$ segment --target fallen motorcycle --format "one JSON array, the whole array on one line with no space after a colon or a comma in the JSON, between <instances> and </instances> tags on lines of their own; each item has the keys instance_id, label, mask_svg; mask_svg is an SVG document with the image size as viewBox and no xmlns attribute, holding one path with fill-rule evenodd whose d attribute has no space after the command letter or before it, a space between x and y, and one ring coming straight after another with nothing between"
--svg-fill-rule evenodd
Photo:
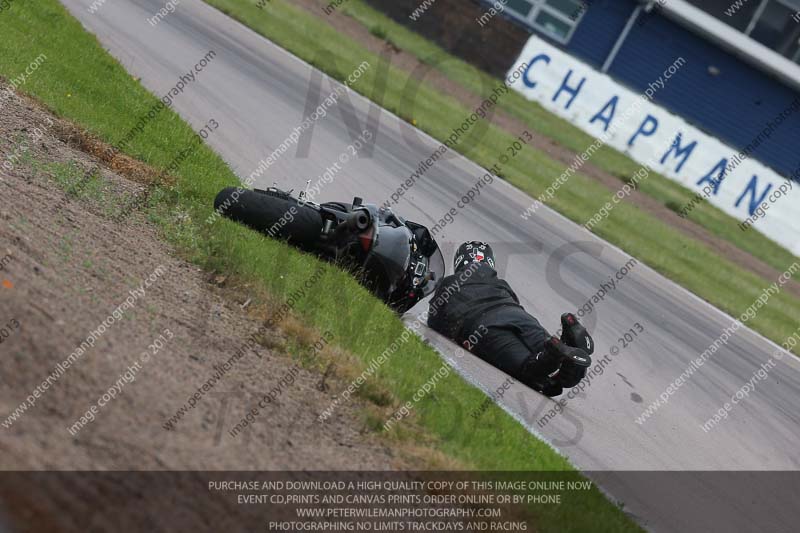
<instances>
[{"instance_id":1,"label":"fallen motorcycle","mask_svg":"<svg viewBox=\"0 0 800 533\"><path fill-rule=\"evenodd\" d=\"M403 313L434 291L438 282L445 276L445 264L441 251L425 226L404 219L394 213L391 209L363 203L361 198L355 197L351 204L335 202L318 204L304 199L303 192L297 199L287 192L272 187L265 190L228 187L219 192L214 203L215 210L225 217L337 264L350 271L372 292L398 313Z\"/></svg>"}]
</instances>

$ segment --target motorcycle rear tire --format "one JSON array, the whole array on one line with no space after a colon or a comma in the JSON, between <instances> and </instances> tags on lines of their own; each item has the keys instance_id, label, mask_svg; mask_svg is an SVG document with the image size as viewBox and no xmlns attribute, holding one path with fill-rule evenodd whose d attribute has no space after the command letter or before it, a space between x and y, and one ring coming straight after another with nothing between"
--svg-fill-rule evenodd
<instances>
[{"instance_id":1,"label":"motorcycle rear tire","mask_svg":"<svg viewBox=\"0 0 800 533\"><path fill-rule=\"evenodd\" d=\"M214 202L214 207L222 216L243 224L270 237L281 240L287 240L292 244L304 249L313 249L319 240L323 224L322 217L316 209L300 203L287 194L275 191L246 190L233 187L228 187L219 192Z\"/></svg>"}]
</instances>

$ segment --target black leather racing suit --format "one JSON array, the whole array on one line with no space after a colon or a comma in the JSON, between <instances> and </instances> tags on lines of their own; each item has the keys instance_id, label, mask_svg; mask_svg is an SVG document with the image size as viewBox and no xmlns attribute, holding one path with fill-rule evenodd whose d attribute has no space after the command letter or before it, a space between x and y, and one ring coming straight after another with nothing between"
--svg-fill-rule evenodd
<instances>
[{"instance_id":1,"label":"black leather racing suit","mask_svg":"<svg viewBox=\"0 0 800 533\"><path fill-rule=\"evenodd\" d=\"M497 368L528 385L541 390L537 383L560 368L561 359L545 351L545 345L550 336L537 319L526 312L508 283L497 276L497 272L486 263L472 263L453 274L444 278L430 302L428 321L430 327L466 348Z\"/></svg>"}]
</instances>

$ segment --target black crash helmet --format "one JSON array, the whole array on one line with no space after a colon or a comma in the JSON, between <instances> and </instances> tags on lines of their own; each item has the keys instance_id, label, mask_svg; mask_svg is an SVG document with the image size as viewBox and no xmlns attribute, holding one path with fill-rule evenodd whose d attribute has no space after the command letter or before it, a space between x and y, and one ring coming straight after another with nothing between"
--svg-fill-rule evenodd
<instances>
[{"instance_id":1,"label":"black crash helmet","mask_svg":"<svg viewBox=\"0 0 800 533\"><path fill-rule=\"evenodd\" d=\"M483 242L475 241L466 242L459 246L454 259L454 270L458 271L463 268L472 263L485 263L495 269L495 263L494 254L491 246Z\"/></svg>"}]
</instances>

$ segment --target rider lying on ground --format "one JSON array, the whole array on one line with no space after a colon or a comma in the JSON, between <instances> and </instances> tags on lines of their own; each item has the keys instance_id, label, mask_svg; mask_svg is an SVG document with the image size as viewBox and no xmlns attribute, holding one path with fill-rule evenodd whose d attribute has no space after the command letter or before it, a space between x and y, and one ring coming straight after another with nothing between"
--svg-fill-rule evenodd
<instances>
[{"instance_id":1,"label":"rider lying on ground","mask_svg":"<svg viewBox=\"0 0 800 533\"><path fill-rule=\"evenodd\" d=\"M526 312L508 283L497 277L492 249L488 244L472 241L461 245L456 253L454 263L455 273L444 278L431 300L428 318L429 326L529 387L550 397L560 395L564 388L574 387L585 376L594 348L593 340L574 315L569 313L561 316L562 330L561 339L550 335L535 318Z\"/></svg>"}]
</instances>

